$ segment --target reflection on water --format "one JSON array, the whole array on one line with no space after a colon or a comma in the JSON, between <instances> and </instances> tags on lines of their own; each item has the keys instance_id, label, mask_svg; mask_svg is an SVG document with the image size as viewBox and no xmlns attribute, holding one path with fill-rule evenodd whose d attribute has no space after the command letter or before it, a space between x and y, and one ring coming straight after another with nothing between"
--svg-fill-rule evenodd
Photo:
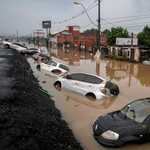
<instances>
[{"instance_id":1,"label":"reflection on water","mask_svg":"<svg viewBox=\"0 0 150 150\"><path fill-rule=\"evenodd\" d=\"M64 95L66 96L66 101L68 102L72 100L73 100L81 104L87 105L87 106L99 109L106 109L110 107L115 100L116 100L117 96L115 96L101 100L97 100L91 97L88 97L76 94L77 93L70 92L63 89L58 88L60 87L54 87L56 88L58 92L60 92Z\"/></svg>"},{"instance_id":2,"label":"reflection on water","mask_svg":"<svg viewBox=\"0 0 150 150\"><path fill-rule=\"evenodd\" d=\"M118 110L122 108L129 103L137 99L146 97L150 97L150 67L140 63L134 63L118 61L102 58L98 59L94 59L94 56L89 53L83 51L71 50L64 51L63 49L51 49L47 50L47 54L54 60L64 64L70 68L69 74L77 72L85 72L98 75L108 80L110 80L119 86L120 91L119 95L107 99L101 100L89 100L84 96L73 93L68 91L63 90L57 91L53 85L56 79L52 75L48 75L37 70L33 59L28 57L27 59L31 65L31 67L40 82L40 84L45 90L54 95L53 99L57 108L61 111L63 119L66 120L73 132L76 138L81 144L82 147L86 150L113 150L113 148L109 148L101 145L96 142L92 135L92 124L95 119L100 116L109 112ZM119 150L124 150L128 149L141 150L139 149L149 150L150 143L142 144L143 145L132 143L127 143L119 148ZM46 83L42 83L43 79Z\"/></svg>"},{"instance_id":3,"label":"reflection on water","mask_svg":"<svg viewBox=\"0 0 150 150\"><path fill-rule=\"evenodd\" d=\"M41 69L36 69L39 71L42 73L43 73L47 76L51 77L56 78L63 76L65 76L68 72L54 73L50 71L48 71Z\"/></svg>"}]
</instances>

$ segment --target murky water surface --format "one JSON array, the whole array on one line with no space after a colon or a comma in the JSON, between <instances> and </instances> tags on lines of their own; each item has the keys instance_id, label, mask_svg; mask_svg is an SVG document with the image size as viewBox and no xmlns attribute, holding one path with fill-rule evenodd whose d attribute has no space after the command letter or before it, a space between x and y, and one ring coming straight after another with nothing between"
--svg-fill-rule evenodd
<instances>
[{"instance_id":1,"label":"murky water surface","mask_svg":"<svg viewBox=\"0 0 150 150\"><path fill-rule=\"evenodd\" d=\"M119 110L127 104L137 99L146 97L150 97L150 67L140 63L133 63L116 61L108 59L101 58L95 60L93 56L88 53L82 51L72 50L67 50L65 51L61 49L59 50L55 49L51 49L48 53L53 61L54 60L60 62L69 67L70 70L68 74L78 72L82 72L91 73L102 77L108 80L110 80L118 85L120 90L120 94L116 96L103 100L98 100L92 101L83 96L70 92L64 90L58 91L53 85L54 81L57 79L58 75L46 73L47 72L41 72L36 69L37 62L32 59L31 57L27 57L28 62L30 63L35 75L38 79L40 81L40 85L55 97L52 98L55 102L56 107L60 110L62 114L62 118L68 123L78 141L85 150L101 150L114 149L116 148L111 148L100 145L93 137L92 132L92 124L95 119L100 116L109 112ZM143 149L146 150L150 150L150 143L143 144L141 145L133 143L125 144L117 149L124 150L130 149L139 150Z\"/></svg>"}]
</instances>

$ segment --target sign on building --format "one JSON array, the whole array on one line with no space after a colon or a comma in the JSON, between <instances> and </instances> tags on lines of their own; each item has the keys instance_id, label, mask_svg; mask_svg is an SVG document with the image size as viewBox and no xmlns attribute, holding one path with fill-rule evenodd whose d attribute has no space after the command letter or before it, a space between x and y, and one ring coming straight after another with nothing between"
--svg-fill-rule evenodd
<instances>
[{"instance_id":1,"label":"sign on building","mask_svg":"<svg viewBox=\"0 0 150 150\"><path fill-rule=\"evenodd\" d=\"M51 21L42 21L42 28L51 28Z\"/></svg>"},{"instance_id":2,"label":"sign on building","mask_svg":"<svg viewBox=\"0 0 150 150\"><path fill-rule=\"evenodd\" d=\"M116 46L131 46L131 38L116 38ZM133 38L133 46L137 46L138 44L138 39L137 38Z\"/></svg>"},{"instance_id":3,"label":"sign on building","mask_svg":"<svg viewBox=\"0 0 150 150\"><path fill-rule=\"evenodd\" d=\"M80 29L80 27L78 26L73 26L73 31L79 31Z\"/></svg>"},{"instance_id":4,"label":"sign on building","mask_svg":"<svg viewBox=\"0 0 150 150\"><path fill-rule=\"evenodd\" d=\"M44 29L35 29L35 34L45 34L45 33Z\"/></svg>"}]
</instances>

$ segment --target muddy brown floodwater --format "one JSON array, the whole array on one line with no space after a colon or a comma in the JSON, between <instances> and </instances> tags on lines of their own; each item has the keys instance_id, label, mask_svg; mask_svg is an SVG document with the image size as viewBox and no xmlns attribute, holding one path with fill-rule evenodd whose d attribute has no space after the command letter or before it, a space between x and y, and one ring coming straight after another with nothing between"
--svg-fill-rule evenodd
<instances>
[{"instance_id":1,"label":"muddy brown floodwater","mask_svg":"<svg viewBox=\"0 0 150 150\"><path fill-rule=\"evenodd\" d=\"M62 118L68 123L78 141L85 150L111 150L116 148L111 148L100 145L93 137L92 132L92 124L95 119L101 115L105 114L109 112L119 110L127 104L137 99L146 97L150 97L150 67L140 63L133 63L116 61L108 59L99 59L95 60L93 56L88 53L82 52L77 51L77 50L65 52L61 50L53 49L51 51L51 59L62 63L68 66L70 70L67 74L78 72L85 72L95 74L100 76L115 83L119 86L120 91L119 95L114 97L103 100L99 100L91 101L80 95L63 90L59 91L52 85L57 78L58 77L47 73L36 70L37 62L30 57L26 57L31 66L35 76L38 77L39 82L42 87L55 97L52 98L55 102L56 107L60 110L62 114ZM127 143L120 147L119 150L125 150L129 149L140 150L149 150L150 143L142 144L142 145L134 143Z\"/></svg>"}]
</instances>

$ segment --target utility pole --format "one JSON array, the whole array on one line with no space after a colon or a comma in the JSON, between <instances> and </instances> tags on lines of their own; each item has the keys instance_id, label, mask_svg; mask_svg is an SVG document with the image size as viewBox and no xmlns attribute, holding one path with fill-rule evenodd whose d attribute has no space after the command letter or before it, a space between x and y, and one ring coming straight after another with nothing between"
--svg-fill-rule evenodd
<instances>
[{"instance_id":1,"label":"utility pole","mask_svg":"<svg viewBox=\"0 0 150 150\"><path fill-rule=\"evenodd\" d=\"M18 38L18 30L16 31L17 35L17 43L19 41Z\"/></svg>"},{"instance_id":2,"label":"utility pole","mask_svg":"<svg viewBox=\"0 0 150 150\"><path fill-rule=\"evenodd\" d=\"M98 33L97 37L98 35L97 41L98 39L97 47L98 45L98 49L101 53L100 43L101 43L100 39L101 41L100 36L100 0L98 0Z\"/></svg>"}]
</instances>

